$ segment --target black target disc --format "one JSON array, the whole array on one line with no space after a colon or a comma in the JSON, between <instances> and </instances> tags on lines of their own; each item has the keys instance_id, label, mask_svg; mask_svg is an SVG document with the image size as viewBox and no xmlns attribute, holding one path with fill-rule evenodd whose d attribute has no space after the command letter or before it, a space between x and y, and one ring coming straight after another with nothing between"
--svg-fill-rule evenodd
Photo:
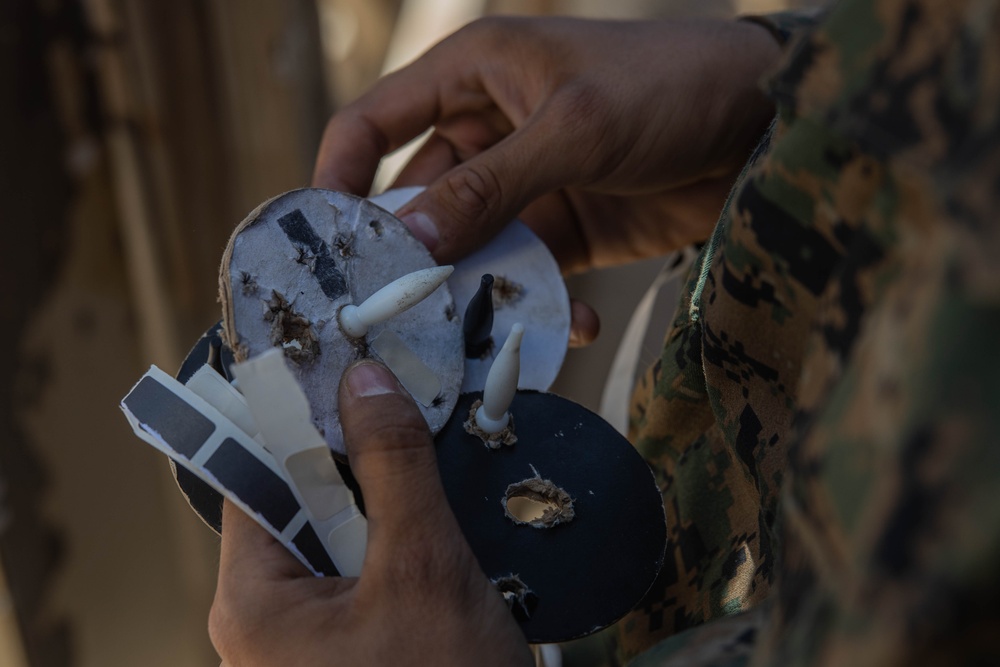
<instances>
[{"instance_id":1,"label":"black target disc","mask_svg":"<svg viewBox=\"0 0 1000 667\"><path fill-rule=\"evenodd\" d=\"M587 635L618 620L640 601L661 568L665 549L666 531L661 495L650 469L632 446L603 419L578 404L550 393L518 392L511 407L517 443L489 450L478 436L470 435L464 427L473 402L482 398L479 392L461 395L451 419L436 439L438 462L446 494L464 534L486 575L495 581L515 574L533 594L525 614L518 615L527 639L534 643L563 641ZM519 525L506 515L502 502L510 485L535 477L552 482L573 498L574 519L548 528Z\"/></svg>"},{"instance_id":2,"label":"black target disc","mask_svg":"<svg viewBox=\"0 0 1000 667\"><path fill-rule=\"evenodd\" d=\"M515 613L529 642L538 643L564 641L590 634L618 620L644 596L663 563L666 532L661 496L650 470L632 446L604 420L576 403L552 394L518 391L511 407L517 443L490 451L477 436L468 434L463 425L481 392L462 394L451 418L436 438L438 461L446 495L465 536L486 575L496 581L515 574L531 592L523 613ZM511 485L537 476L562 488L573 499L574 519L546 529L516 524L506 515L501 501ZM222 496L183 467L172 465L180 489L198 515L214 530L221 531ZM206 362L226 376L233 357L221 342L216 324L195 344L176 376L183 383ZM338 460L338 467L363 510L363 499L348 466Z\"/></svg>"}]
</instances>

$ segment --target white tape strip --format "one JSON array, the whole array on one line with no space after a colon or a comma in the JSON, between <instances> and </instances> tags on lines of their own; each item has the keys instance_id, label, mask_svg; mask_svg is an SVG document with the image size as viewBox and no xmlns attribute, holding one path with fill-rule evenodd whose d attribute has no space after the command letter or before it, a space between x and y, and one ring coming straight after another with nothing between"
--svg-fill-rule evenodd
<instances>
[{"instance_id":1,"label":"white tape strip","mask_svg":"<svg viewBox=\"0 0 1000 667\"><path fill-rule=\"evenodd\" d=\"M342 576L357 576L360 572L366 546L366 522L354 504L353 494L344 483L332 459L328 446L312 422L308 400L286 364L283 353L275 348L231 368L268 449L274 456L299 503L309 515L310 521ZM350 529L338 530L349 525Z\"/></svg>"},{"instance_id":2,"label":"white tape strip","mask_svg":"<svg viewBox=\"0 0 1000 667\"><path fill-rule=\"evenodd\" d=\"M188 380L184 385L191 390L216 409L250 437L255 438L258 433L258 429L244 397L223 377L208 365L202 365Z\"/></svg>"},{"instance_id":3,"label":"white tape strip","mask_svg":"<svg viewBox=\"0 0 1000 667\"><path fill-rule=\"evenodd\" d=\"M263 493L264 489L249 489L241 493L219 480L218 473L235 479L274 476L269 478L278 489L288 485L281 470L268 452L205 399L153 365L119 405L137 436L187 469L237 506L283 544L314 574L320 574L292 542L307 521L306 513L296 505L292 496L275 512L273 499L255 495L256 490ZM207 465L224 445L230 454L235 446L244 454L238 458L244 468L211 471ZM288 517L280 531L265 515ZM196 383L200 388L206 383Z\"/></svg>"},{"instance_id":4,"label":"white tape strip","mask_svg":"<svg viewBox=\"0 0 1000 667\"><path fill-rule=\"evenodd\" d=\"M416 355L396 333L385 328L369 345L399 380L403 387L419 402L426 407L430 406L442 391L441 382L431 369Z\"/></svg>"}]
</instances>

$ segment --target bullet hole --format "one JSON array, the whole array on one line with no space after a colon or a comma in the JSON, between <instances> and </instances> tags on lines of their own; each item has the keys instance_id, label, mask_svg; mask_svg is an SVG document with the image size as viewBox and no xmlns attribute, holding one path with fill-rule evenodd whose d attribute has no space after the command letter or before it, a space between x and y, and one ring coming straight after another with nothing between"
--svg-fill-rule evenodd
<instances>
[{"instance_id":1,"label":"bullet hole","mask_svg":"<svg viewBox=\"0 0 1000 667\"><path fill-rule=\"evenodd\" d=\"M345 306L341 306L333 319L337 322L341 329L341 333L346 341L352 346L355 360L365 359L370 357L370 348L367 335L363 335L359 337L354 337L345 333L343 325L339 324L341 321L341 312Z\"/></svg>"},{"instance_id":2,"label":"bullet hole","mask_svg":"<svg viewBox=\"0 0 1000 667\"><path fill-rule=\"evenodd\" d=\"M319 342L308 319L294 311L286 299L276 291L272 291L272 297L266 304L264 320L271 323L269 338L272 345L283 348L286 357L296 363L310 362L320 354Z\"/></svg>"},{"instance_id":3,"label":"bullet hole","mask_svg":"<svg viewBox=\"0 0 1000 667\"><path fill-rule=\"evenodd\" d=\"M384 231L381 223L377 220L373 220L369 222L369 229L371 230L375 237L379 238L382 237Z\"/></svg>"},{"instance_id":4,"label":"bullet hole","mask_svg":"<svg viewBox=\"0 0 1000 667\"><path fill-rule=\"evenodd\" d=\"M494 279L492 296L494 307L498 309L517 303L524 296L524 286L505 277L497 275Z\"/></svg>"},{"instance_id":5,"label":"bullet hole","mask_svg":"<svg viewBox=\"0 0 1000 667\"><path fill-rule=\"evenodd\" d=\"M252 296L258 293L258 285L254 276L250 273L245 271L240 271L240 283L242 294L245 296Z\"/></svg>"},{"instance_id":6,"label":"bullet hole","mask_svg":"<svg viewBox=\"0 0 1000 667\"><path fill-rule=\"evenodd\" d=\"M464 430L469 434L479 438L488 449L495 450L499 449L503 446L513 446L518 440L515 432L514 415L510 414L507 426L497 433L489 433L480 428L476 420L476 414L483 400L475 400L472 405L467 418L463 425Z\"/></svg>"},{"instance_id":7,"label":"bullet hole","mask_svg":"<svg viewBox=\"0 0 1000 667\"><path fill-rule=\"evenodd\" d=\"M334 249L338 251L341 257L346 259L354 256L353 245L354 239L353 235L338 234L334 239L333 242Z\"/></svg>"},{"instance_id":8,"label":"bullet hole","mask_svg":"<svg viewBox=\"0 0 1000 667\"><path fill-rule=\"evenodd\" d=\"M366 359L371 357L370 347L366 337L356 338L357 339L348 337L347 339L353 348L355 357L353 358L356 360Z\"/></svg>"},{"instance_id":9,"label":"bullet hole","mask_svg":"<svg viewBox=\"0 0 1000 667\"><path fill-rule=\"evenodd\" d=\"M506 516L519 525L527 525L537 528L551 528L559 524L571 521L575 516L573 500L567 492L550 481L536 476L508 486L504 497L501 501Z\"/></svg>"},{"instance_id":10,"label":"bullet hole","mask_svg":"<svg viewBox=\"0 0 1000 667\"><path fill-rule=\"evenodd\" d=\"M296 246L297 254L294 260L297 263L307 266L310 272L315 272L316 262L317 258L316 255L312 254L303 246Z\"/></svg>"},{"instance_id":11,"label":"bullet hole","mask_svg":"<svg viewBox=\"0 0 1000 667\"><path fill-rule=\"evenodd\" d=\"M527 621L537 605L539 598L520 578L518 574L511 574L490 580L501 594L508 608L518 621Z\"/></svg>"}]
</instances>

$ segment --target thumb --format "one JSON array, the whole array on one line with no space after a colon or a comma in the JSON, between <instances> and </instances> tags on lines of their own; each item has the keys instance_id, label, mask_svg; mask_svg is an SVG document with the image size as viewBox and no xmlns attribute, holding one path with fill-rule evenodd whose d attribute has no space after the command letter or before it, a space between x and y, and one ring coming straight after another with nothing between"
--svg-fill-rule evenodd
<instances>
[{"instance_id":1,"label":"thumb","mask_svg":"<svg viewBox=\"0 0 1000 667\"><path fill-rule=\"evenodd\" d=\"M351 468L363 491L369 532L367 561L381 562L408 545L440 540L449 529L459 530L449 507L441 484L433 442L427 424L411 398L388 369L372 360L364 360L349 368L342 378L339 394L340 415Z\"/></svg>"}]
</instances>

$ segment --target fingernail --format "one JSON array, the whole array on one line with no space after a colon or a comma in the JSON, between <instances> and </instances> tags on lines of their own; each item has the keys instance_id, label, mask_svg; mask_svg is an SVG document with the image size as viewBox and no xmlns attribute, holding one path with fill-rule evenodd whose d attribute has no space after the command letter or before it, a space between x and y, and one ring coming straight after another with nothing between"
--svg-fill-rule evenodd
<instances>
[{"instance_id":1,"label":"fingernail","mask_svg":"<svg viewBox=\"0 0 1000 667\"><path fill-rule=\"evenodd\" d=\"M397 380L388 370L379 364L371 363L363 363L350 368L347 372L346 383L349 393L353 396L359 398L385 394L400 393L401 389Z\"/></svg>"},{"instance_id":2,"label":"fingernail","mask_svg":"<svg viewBox=\"0 0 1000 667\"><path fill-rule=\"evenodd\" d=\"M414 236L419 240L433 253L439 242L439 232L434 222L424 213L418 211L414 211L404 215L400 219L409 229Z\"/></svg>"}]
</instances>

